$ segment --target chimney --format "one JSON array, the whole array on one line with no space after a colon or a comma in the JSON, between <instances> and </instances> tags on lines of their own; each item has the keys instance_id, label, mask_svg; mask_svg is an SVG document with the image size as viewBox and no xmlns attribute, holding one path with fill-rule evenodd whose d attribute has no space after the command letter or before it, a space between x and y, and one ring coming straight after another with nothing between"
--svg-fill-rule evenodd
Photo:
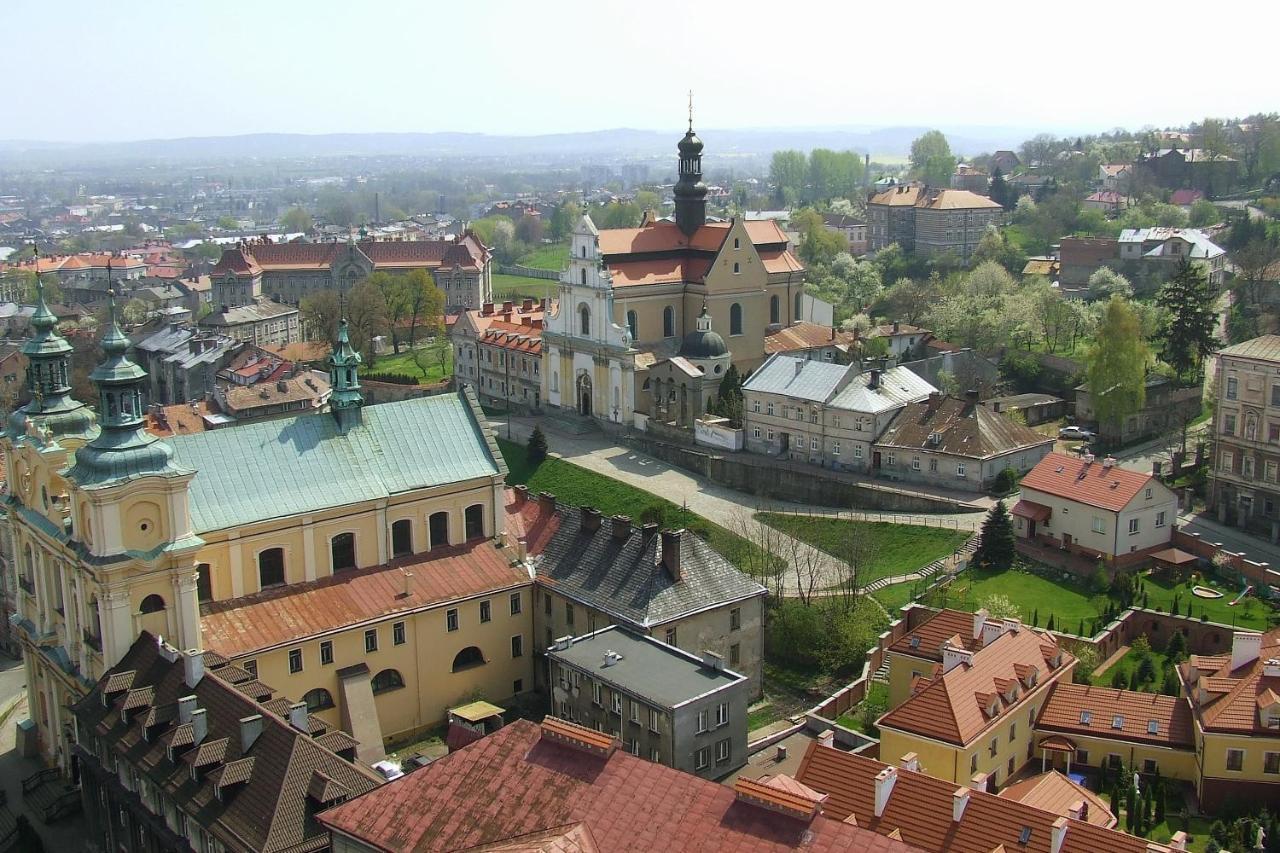
<instances>
[{"instance_id":1,"label":"chimney","mask_svg":"<svg viewBox=\"0 0 1280 853\"><path fill-rule=\"evenodd\" d=\"M1152 467L1152 473L1154 477L1160 477L1162 468L1162 462L1159 460L1153 460Z\"/></svg>"},{"instance_id":2,"label":"chimney","mask_svg":"<svg viewBox=\"0 0 1280 853\"><path fill-rule=\"evenodd\" d=\"M957 666L963 664L967 666L972 665L973 654L968 650L951 645L946 645L943 649L943 674L949 672Z\"/></svg>"},{"instance_id":3,"label":"chimney","mask_svg":"<svg viewBox=\"0 0 1280 853\"><path fill-rule=\"evenodd\" d=\"M290 705L288 714L290 725L298 731L309 734L310 730L309 725L307 707L305 702L298 702Z\"/></svg>"},{"instance_id":4,"label":"chimney","mask_svg":"<svg viewBox=\"0 0 1280 853\"><path fill-rule=\"evenodd\" d=\"M158 653L166 662L173 663L177 661L179 654L176 648L164 642L163 637L157 637Z\"/></svg>"},{"instance_id":5,"label":"chimney","mask_svg":"<svg viewBox=\"0 0 1280 853\"><path fill-rule=\"evenodd\" d=\"M1077 800L1068 807L1068 817L1073 820L1084 821L1087 817L1087 806L1084 800Z\"/></svg>"},{"instance_id":6,"label":"chimney","mask_svg":"<svg viewBox=\"0 0 1280 853\"><path fill-rule=\"evenodd\" d=\"M1172 835L1167 845L1170 851L1186 851L1187 835L1185 831L1179 830Z\"/></svg>"},{"instance_id":7,"label":"chimney","mask_svg":"<svg viewBox=\"0 0 1280 853\"><path fill-rule=\"evenodd\" d=\"M287 392L288 388L287 381L285 380L278 380L276 384L276 388L278 392L283 393Z\"/></svg>"},{"instance_id":8,"label":"chimney","mask_svg":"<svg viewBox=\"0 0 1280 853\"><path fill-rule=\"evenodd\" d=\"M554 513L556 509L557 501L554 494L545 491L540 493L538 499L541 510L550 513Z\"/></svg>"},{"instance_id":9,"label":"chimney","mask_svg":"<svg viewBox=\"0 0 1280 853\"><path fill-rule=\"evenodd\" d=\"M611 517L611 532L614 538L621 541L625 541L630 536L631 530L631 520L629 516L623 515L615 515Z\"/></svg>"},{"instance_id":10,"label":"chimney","mask_svg":"<svg viewBox=\"0 0 1280 853\"><path fill-rule=\"evenodd\" d=\"M527 548L527 539L524 537L520 537L516 539L517 560L522 563L526 560L528 555Z\"/></svg>"},{"instance_id":11,"label":"chimney","mask_svg":"<svg viewBox=\"0 0 1280 853\"><path fill-rule=\"evenodd\" d=\"M878 818L883 816L897 778L897 768L891 766L885 768L878 773L874 779L875 789L874 814Z\"/></svg>"},{"instance_id":12,"label":"chimney","mask_svg":"<svg viewBox=\"0 0 1280 853\"><path fill-rule=\"evenodd\" d=\"M966 401L972 404L977 404L979 400L979 391L976 389L968 389L965 393L965 397Z\"/></svg>"},{"instance_id":13,"label":"chimney","mask_svg":"<svg viewBox=\"0 0 1280 853\"><path fill-rule=\"evenodd\" d=\"M913 772L919 772L919 762L917 752L910 752L905 754L899 759L899 768Z\"/></svg>"},{"instance_id":14,"label":"chimney","mask_svg":"<svg viewBox=\"0 0 1280 853\"><path fill-rule=\"evenodd\" d=\"M597 510L591 507L584 506L580 508L580 521L581 527L584 532L594 533L595 531L599 530L601 522L601 513Z\"/></svg>"},{"instance_id":15,"label":"chimney","mask_svg":"<svg viewBox=\"0 0 1280 853\"><path fill-rule=\"evenodd\" d=\"M775 750L775 762L781 763L787 760L788 754L788 749L786 745L778 744Z\"/></svg>"},{"instance_id":16,"label":"chimney","mask_svg":"<svg viewBox=\"0 0 1280 853\"><path fill-rule=\"evenodd\" d=\"M804 363L804 359L799 359L797 358L794 363L794 368L795 376L799 376L802 371Z\"/></svg>"},{"instance_id":17,"label":"chimney","mask_svg":"<svg viewBox=\"0 0 1280 853\"><path fill-rule=\"evenodd\" d=\"M666 530L661 532L661 561L674 581L679 582L681 578L681 558L680 554L681 540L684 533L683 529L677 530Z\"/></svg>"},{"instance_id":18,"label":"chimney","mask_svg":"<svg viewBox=\"0 0 1280 853\"><path fill-rule=\"evenodd\" d=\"M572 636L566 635L555 640L554 649L558 651L562 651L570 648L573 642Z\"/></svg>"},{"instance_id":19,"label":"chimney","mask_svg":"<svg viewBox=\"0 0 1280 853\"><path fill-rule=\"evenodd\" d=\"M976 791L985 792L988 788L988 774L979 772L973 775L970 781L970 788Z\"/></svg>"},{"instance_id":20,"label":"chimney","mask_svg":"<svg viewBox=\"0 0 1280 853\"><path fill-rule=\"evenodd\" d=\"M900 332L900 322L895 320L892 324L892 333L896 335Z\"/></svg>"},{"instance_id":21,"label":"chimney","mask_svg":"<svg viewBox=\"0 0 1280 853\"><path fill-rule=\"evenodd\" d=\"M241 746L241 753L246 755L263 731L263 718L261 714L256 714L239 719Z\"/></svg>"},{"instance_id":22,"label":"chimney","mask_svg":"<svg viewBox=\"0 0 1280 853\"><path fill-rule=\"evenodd\" d=\"M721 671L724 667L723 658L715 652L710 650L704 650L702 654L702 663L705 668L715 671Z\"/></svg>"},{"instance_id":23,"label":"chimney","mask_svg":"<svg viewBox=\"0 0 1280 853\"><path fill-rule=\"evenodd\" d=\"M522 303L521 310L524 313L528 313L532 311L534 306L534 300L530 298L525 298Z\"/></svg>"},{"instance_id":24,"label":"chimney","mask_svg":"<svg viewBox=\"0 0 1280 853\"><path fill-rule=\"evenodd\" d=\"M1265 661L1263 673L1264 677L1280 677L1280 659L1275 658L1271 658Z\"/></svg>"},{"instance_id":25,"label":"chimney","mask_svg":"<svg viewBox=\"0 0 1280 853\"><path fill-rule=\"evenodd\" d=\"M207 713L206 709L200 708L192 710L191 723L193 731L193 747L201 744L208 734L208 726Z\"/></svg>"},{"instance_id":26,"label":"chimney","mask_svg":"<svg viewBox=\"0 0 1280 853\"><path fill-rule=\"evenodd\" d=\"M1051 826L1050 833L1050 853L1061 853L1067 830L1069 824L1067 818L1063 817L1058 817Z\"/></svg>"},{"instance_id":27,"label":"chimney","mask_svg":"<svg viewBox=\"0 0 1280 853\"><path fill-rule=\"evenodd\" d=\"M835 734L834 729L828 728L819 733L817 740L820 746L831 748L834 748L834 738Z\"/></svg>"},{"instance_id":28,"label":"chimney","mask_svg":"<svg viewBox=\"0 0 1280 853\"><path fill-rule=\"evenodd\" d=\"M192 649L186 651L183 658L184 668L184 683L188 689L194 689L200 682L204 674L204 663L203 659L204 651Z\"/></svg>"},{"instance_id":29,"label":"chimney","mask_svg":"<svg viewBox=\"0 0 1280 853\"><path fill-rule=\"evenodd\" d=\"M976 640L982 635L984 624L988 616L988 611L984 608L979 608L973 615L973 622L972 639Z\"/></svg>"},{"instance_id":30,"label":"chimney","mask_svg":"<svg viewBox=\"0 0 1280 853\"><path fill-rule=\"evenodd\" d=\"M523 504L528 498L528 487L524 484L520 484L513 487L515 494L517 504Z\"/></svg>"},{"instance_id":31,"label":"chimney","mask_svg":"<svg viewBox=\"0 0 1280 853\"><path fill-rule=\"evenodd\" d=\"M868 388L873 390L879 388L880 370L878 369L872 369L869 373Z\"/></svg>"},{"instance_id":32,"label":"chimney","mask_svg":"<svg viewBox=\"0 0 1280 853\"><path fill-rule=\"evenodd\" d=\"M961 819L969 801L970 793L970 788L959 787L953 793L953 822L959 822Z\"/></svg>"},{"instance_id":33,"label":"chimney","mask_svg":"<svg viewBox=\"0 0 1280 853\"><path fill-rule=\"evenodd\" d=\"M494 303L490 302L482 303L482 316L491 316L494 312Z\"/></svg>"},{"instance_id":34,"label":"chimney","mask_svg":"<svg viewBox=\"0 0 1280 853\"><path fill-rule=\"evenodd\" d=\"M1230 668L1232 672L1245 665L1249 664L1258 659L1262 641L1262 634L1258 632L1244 631L1236 631L1233 636Z\"/></svg>"},{"instance_id":35,"label":"chimney","mask_svg":"<svg viewBox=\"0 0 1280 853\"><path fill-rule=\"evenodd\" d=\"M191 694L190 696L182 697L178 699L178 721L180 725L190 723L194 712L197 706L197 697Z\"/></svg>"},{"instance_id":36,"label":"chimney","mask_svg":"<svg viewBox=\"0 0 1280 853\"><path fill-rule=\"evenodd\" d=\"M1002 622L994 620L989 620L984 623L983 628L982 644L984 648L988 646L1004 633L1004 626Z\"/></svg>"}]
</instances>

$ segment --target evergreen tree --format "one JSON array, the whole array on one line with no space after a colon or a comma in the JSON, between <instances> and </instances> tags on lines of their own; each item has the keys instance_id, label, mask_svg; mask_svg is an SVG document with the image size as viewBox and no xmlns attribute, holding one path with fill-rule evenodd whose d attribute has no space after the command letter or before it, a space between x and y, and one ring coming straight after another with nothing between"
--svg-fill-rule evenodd
<instances>
[{"instance_id":1,"label":"evergreen tree","mask_svg":"<svg viewBox=\"0 0 1280 853\"><path fill-rule=\"evenodd\" d=\"M1136 792L1131 785L1127 788L1126 795L1126 808L1125 823L1127 832L1134 835L1138 820L1137 805L1138 807Z\"/></svg>"},{"instance_id":2,"label":"evergreen tree","mask_svg":"<svg viewBox=\"0 0 1280 853\"><path fill-rule=\"evenodd\" d=\"M1141 682L1139 676L1138 669L1134 668L1130 673L1128 681L1128 688L1130 691L1137 692L1140 690Z\"/></svg>"},{"instance_id":3,"label":"evergreen tree","mask_svg":"<svg viewBox=\"0 0 1280 853\"><path fill-rule=\"evenodd\" d=\"M1162 686L1161 693L1170 696L1178 696L1180 693L1180 682L1174 668L1170 667L1166 672Z\"/></svg>"},{"instance_id":4,"label":"evergreen tree","mask_svg":"<svg viewBox=\"0 0 1280 853\"><path fill-rule=\"evenodd\" d=\"M1180 263L1177 273L1161 288L1156 297L1157 304L1168 311L1168 319L1159 334L1163 358L1182 378L1193 379L1199 376L1204 359L1217 349L1219 342L1215 335L1217 319L1214 293L1201 267L1191 265L1185 257Z\"/></svg>"},{"instance_id":5,"label":"evergreen tree","mask_svg":"<svg viewBox=\"0 0 1280 853\"><path fill-rule=\"evenodd\" d=\"M1077 636L1084 636L1084 620L1082 617L1079 622L1078 630L1077 632Z\"/></svg>"},{"instance_id":6,"label":"evergreen tree","mask_svg":"<svg viewBox=\"0 0 1280 853\"><path fill-rule=\"evenodd\" d=\"M1033 614L1032 622L1034 626L1039 626L1038 611L1038 607L1034 609Z\"/></svg>"},{"instance_id":7,"label":"evergreen tree","mask_svg":"<svg viewBox=\"0 0 1280 853\"><path fill-rule=\"evenodd\" d=\"M1176 663L1182 661L1187 656L1187 645L1185 635L1180 631L1174 631L1166 646L1165 653L1170 662Z\"/></svg>"},{"instance_id":8,"label":"evergreen tree","mask_svg":"<svg viewBox=\"0 0 1280 853\"><path fill-rule=\"evenodd\" d=\"M732 428L741 428L744 414L744 402L742 388L742 378L735 365L730 365L719 385L714 408L716 413L728 419Z\"/></svg>"},{"instance_id":9,"label":"evergreen tree","mask_svg":"<svg viewBox=\"0 0 1280 853\"><path fill-rule=\"evenodd\" d=\"M1046 627L1046 630L1052 631L1055 627L1055 619L1053 614L1050 614Z\"/></svg>"},{"instance_id":10,"label":"evergreen tree","mask_svg":"<svg viewBox=\"0 0 1280 853\"><path fill-rule=\"evenodd\" d=\"M526 448L527 452L527 458L530 466L535 467L545 460L548 450L546 438L539 426L535 426L528 440Z\"/></svg>"},{"instance_id":11,"label":"evergreen tree","mask_svg":"<svg viewBox=\"0 0 1280 853\"><path fill-rule=\"evenodd\" d=\"M1121 669L1117 669L1113 674L1111 682L1112 687L1119 689L1125 689L1129 684L1129 679L1126 675L1125 671Z\"/></svg>"},{"instance_id":12,"label":"evergreen tree","mask_svg":"<svg viewBox=\"0 0 1280 853\"><path fill-rule=\"evenodd\" d=\"M980 544L974 553L972 563L975 568L987 570L1008 568L1012 565L1015 554L1015 536L1011 519L1003 499L999 500L992 508L983 524Z\"/></svg>"},{"instance_id":13,"label":"evergreen tree","mask_svg":"<svg viewBox=\"0 0 1280 853\"><path fill-rule=\"evenodd\" d=\"M1154 821L1156 825L1165 822L1165 810L1167 797L1163 782L1159 780L1154 787L1158 788L1155 792Z\"/></svg>"}]
</instances>

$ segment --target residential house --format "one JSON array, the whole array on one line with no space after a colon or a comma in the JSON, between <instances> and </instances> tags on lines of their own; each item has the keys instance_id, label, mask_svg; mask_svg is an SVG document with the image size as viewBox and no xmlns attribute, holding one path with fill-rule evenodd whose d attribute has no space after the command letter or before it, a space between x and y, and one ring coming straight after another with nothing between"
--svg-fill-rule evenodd
<instances>
[{"instance_id":1,"label":"residential house","mask_svg":"<svg viewBox=\"0 0 1280 853\"><path fill-rule=\"evenodd\" d=\"M1133 168L1131 164L1125 163L1117 164L1100 164L1099 169L1099 180L1104 191L1126 192L1129 188Z\"/></svg>"},{"instance_id":2,"label":"residential house","mask_svg":"<svg viewBox=\"0 0 1280 853\"><path fill-rule=\"evenodd\" d=\"M1184 388L1169 378L1156 374L1148 374L1146 381L1145 403L1141 409L1118 422L1103 423L1098 421L1092 392L1087 383L1075 387L1075 414L1080 423L1095 426L1100 437L1106 441L1117 444L1127 444L1146 437L1160 435L1172 430L1181 429L1201 414L1203 390L1199 384Z\"/></svg>"},{"instance_id":3,"label":"residential house","mask_svg":"<svg viewBox=\"0 0 1280 853\"><path fill-rule=\"evenodd\" d=\"M859 218L844 214L828 214L823 215L825 229L843 236L847 242L849 253L855 257L859 257L866 254L868 250L868 226L866 222Z\"/></svg>"},{"instance_id":4,"label":"residential house","mask_svg":"<svg viewBox=\"0 0 1280 853\"><path fill-rule=\"evenodd\" d=\"M219 334L262 347L287 345L301 340L299 313L297 308L265 299L230 307L223 305L199 320L197 324L201 329L209 329Z\"/></svg>"},{"instance_id":5,"label":"residential house","mask_svg":"<svg viewBox=\"0 0 1280 853\"><path fill-rule=\"evenodd\" d=\"M1280 336L1265 335L1224 348L1218 353L1215 384L1219 396L1213 429L1216 457L1210 482L1210 503L1221 521L1274 536L1280 531Z\"/></svg>"},{"instance_id":6,"label":"residential house","mask_svg":"<svg viewBox=\"0 0 1280 853\"><path fill-rule=\"evenodd\" d=\"M0 406L6 414L13 410L24 393L27 383L26 375L28 360L21 347L13 344L0 344L0 396Z\"/></svg>"},{"instance_id":7,"label":"residential house","mask_svg":"<svg viewBox=\"0 0 1280 853\"><path fill-rule=\"evenodd\" d=\"M958 786L970 783L980 789L1003 785L1016 775L1033 753L1035 742L1034 724L1056 683L1070 682L1076 658L1061 647L1053 634L1026 626L1015 620L984 620L980 640L970 649L960 637L949 638L942 646L942 665L915 679L909 696L876 721L881 734L881 756L915 756L915 769Z\"/></svg>"},{"instance_id":8,"label":"residential house","mask_svg":"<svg viewBox=\"0 0 1280 853\"><path fill-rule=\"evenodd\" d=\"M329 831L316 820L318 812L380 787L383 777L353 760L355 741L345 732L308 713L308 705L284 697L272 698L274 691L214 651L180 650L144 630L120 658L71 709L75 733L74 754L89 837L109 849L134 853L158 850L248 851L329 849Z\"/></svg>"},{"instance_id":9,"label":"residential house","mask_svg":"<svg viewBox=\"0 0 1280 853\"><path fill-rule=\"evenodd\" d=\"M959 163L951 176L949 184L951 189L968 191L980 195L985 195L988 191L991 179L988 173L984 170L971 164Z\"/></svg>"},{"instance_id":10,"label":"residential house","mask_svg":"<svg viewBox=\"0 0 1280 853\"><path fill-rule=\"evenodd\" d=\"M950 643L973 652L982 647L983 629L989 617L988 611L984 608L974 613L943 609L918 625L891 644L886 651L885 662L888 667L888 708L896 708L913 695L918 679L930 680L942 667L944 648Z\"/></svg>"},{"instance_id":11,"label":"residential house","mask_svg":"<svg viewBox=\"0 0 1280 853\"><path fill-rule=\"evenodd\" d=\"M454 349L454 372L457 382L481 388L482 358L478 342L492 323L499 323L522 327L541 328L545 320L547 303L527 299L522 302L484 303L481 307L461 312L449 327L449 335Z\"/></svg>"},{"instance_id":12,"label":"residential house","mask_svg":"<svg viewBox=\"0 0 1280 853\"><path fill-rule=\"evenodd\" d=\"M765 337L765 351L767 355L782 353L830 363L846 364L856 357L858 335L853 332L848 332L828 326L803 321L792 325L780 328Z\"/></svg>"},{"instance_id":13,"label":"residential house","mask_svg":"<svg viewBox=\"0 0 1280 853\"><path fill-rule=\"evenodd\" d=\"M148 403L165 406L203 399L214 390L216 377L246 345L242 340L215 332L201 331L194 326L168 322L163 328L137 341L134 350L141 366L149 376Z\"/></svg>"},{"instance_id":14,"label":"residential house","mask_svg":"<svg viewBox=\"0 0 1280 853\"><path fill-rule=\"evenodd\" d=\"M898 243L905 251L917 251L927 254L953 254L965 260L972 254L988 227L997 223L1002 212L1001 205L967 190L933 188L914 184L894 187L872 196L868 202L868 215L870 222L870 250L877 251L892 243Z\"/></svg>"},{"instance_id":15,"label":"residential house","mask_svg":"<svg viewBox=\"0 0 1280 853\"><path fill-rule=\"evenodd\" d=\"M522 411L536 412L541 410L542 379L541 374L542 350L542 317L534 318L525 313L518 322L491 320L475 341L476 363L480 371L476 386L482 400L491 403L513 406Z\"/></svg>"},{"instance_id":16,"label":"residential house","mask_svg":"<svg viewBox=\"0 0 1280 853\"><path fill-rule=\"evenodd\" d=\"M739 779L732 788L627 753L613 736L549 716L540 724L521 719L469 746L371 792L320 814L318 820L332 831L334 850L343 853L371 853L392 850L428 851L545 849L618 853L637 850L779 853L800 849L823 853L920 853L920 848L822 813L822 797L784 775L765 780Z\"/></svg>"},{"instance_id":17,"label":"residential house","mask_svg":"<svg viewBox=\"0 0 1280 853\"><path fill-rule=\"evenodd\" d=\"M1060 264L1060 291L1065 298L1088 298L1089 277L1100 268L1117 266L1120 258L1118 241L1111 238L1085 237L1062 237L1059 250Z\"/></svg>"},{"instance_id":18,"label":"residential house","mask_svg":"<svg viewBox=\"0 0 1280 853\"><path fill-rule=\"evenodd\" d=\"M896 321L871 327L865 335L869 338L884 338L887 342L887 355L901 362L912 359L922 354L926 344L934 336L931 331L911 324Z\"/></svg>"},{"instance_id":19,"label":"residential house","mask_svg":"<svg viewBox=\"0 0 1280 853\"><path fill-rule=\"evenodd\" d=\"M1120 193L1113 190L1101 190L1092 193L1083 199L1082 206L1087 210L1096 210L1108 216L1115 216L1127 206L1127 199Z\"/></svg>"},{"instance_id":20,"label":"residential house","mask_svg":"<svg viewBox=\"0 0 1280 853\"><path fill-rule=\"evenodd\" d=\"M507 531L534 561L537 588L532 633L539 655L560 637L591 633L610 624L648 635L699 657L707 650L720 655L729 669L747 676L749 695L755 697L762 691L763 599L766 591L697 536L686 531L658 531L657 525L634 526L627 516L604 517L591 507L559 506L551 494L532 498L519 488L507 496Z\"/></svg>"},{"instance_id":21,"label":"residential house","mask_svg":"<svg viewBox=\"0 0 1280 853\"><path fill-rule=\"evenodd\" d=\"M327 405L331 391L327 377L321 371L310 371L299 375L260 382L250 385L227 383L217 385L212 396L223 416L237 425L259 420L323 411Z\"/></svg>"},{"instance_id":22,"label":"residential house","mask_svg":"<svg viewBox=\"0 0 1280 853\"><path fill-rule=\"evenodd\" d=\"M975 392L969 392L965 399L949 398L935 392L922 401L910 403L898 411L886 429L874 443L871 473L892 480L976 492L990 490L1001 471L1010 468L1020 474L1029 470L1052 449L1054 439L980 405Z\"/></svg>"},{"instance_id":23,"label":"residential house","mask_svg":"<svg viewBox=\"0 0 1280 853\"><path fill-rule=\"evenodd\" d=\"M1138 262L1162 278L1170 277L1184 260L1201 269L1213 287L1219 287L1223 282L1225 274L1226 251L1218 246L1200 229L1156 228L1124 229L1119 237L1119 256L1122 261Z\"/></svg>"},{"instance_id":24,"label":"residential house","mask_svg":"<svg viewBox=\"0 0 1280 853\"><path fill-rule=\"evenodd\" d=\"M903 407L928 397L937 390L905 367L863 370L859 364L841 365L813 361L780 354L772 357L743 384L745 447L751 452L815 464L823 467L865 473L872 470L872 445Z\"/></svg>"},{"instance_id":25,"label":"residential house","mask_svg":"<svg viewBox=\"0 0 1280 853\"><path fill-rule=\"evenodd\" d=\"M1048 256L1029 256L1022 272L1023 277L1038 276L1048 279L1051 283L1057 283L1060 276L1060 258L1050 255Z\"/></svg>"},{"instance_id":26,"label":"residential house","mask_svg":"<svg viewBox=\"0 0 1280 853\"><path fill-rule=\"evenodd\" d=\"M746 677L725 668L721 657L711 652L696 656L650 637L612 626L577 637L563 637L548 652L551 711L557 717L616 737L631 754L708 779L722 778L747 762L747 710L751 698Z\"/></svg>"},{"instance_id":27,"label":"residential house","mask_svg":"<svg viewBox=\"0 0 1280 853\"><path fill-rule=\"evenodd\" d=\"M1110 457L1100 460L1087 453L1083 455L1051 453L1022 478L1020 501L1012 508L1019 545L1055 548L1079 555L1096 564L1099 559L1117 567L1132 567L1169 545L1178 510L1176 495L1150 472L1139 472L1118 466Z\"/></svg>"},{"instance_id":28,"label":"residential house","mask_svg":"<svg viewBox=\"0 0 1280 853\"><path fill-rule=\"evenodd\" d=\"M1226 193L1234 186L1237 179L1239 163L1232 157L1196 148L1183 148L1173 147L1160 150L1142 157L1135 163L1135 170L1144 170L1161 186L1169 188L1189 188L1203 190L1210 198Z\"/></svg>"},{"instance_id":29,"label":"residential house","mask_svg":"<svg viewBox=\"0 0 1280 853\"><path fill-rule=\"evenodd\" d=\"M993 398L984 401L984 405L997 414L1019 413L1029 427L1062 418L1066 414L1067 402L1061 398L1046 394L1034 393L1027 393Z\"/></svg>"},{"instance_id":30,"label":"residential house","mask_svg":"<svg viewBox=\"0 0 1280 853\"><path fill-rule=\"evenodd\" d=\"M1022 164L1017 154L1009 150L998 150L991 155L990 162L990 166L993 171L998 169L1007 176Z\"/></svg>"}]
</instances>

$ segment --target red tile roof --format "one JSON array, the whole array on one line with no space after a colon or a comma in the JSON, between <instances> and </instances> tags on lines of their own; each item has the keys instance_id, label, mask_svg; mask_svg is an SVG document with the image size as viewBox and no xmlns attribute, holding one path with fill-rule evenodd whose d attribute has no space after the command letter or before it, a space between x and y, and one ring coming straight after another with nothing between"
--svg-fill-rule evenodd
<instances>
[{"instance_id":1,"label":"red tile roof","mask_svg":"<svg viewBox=\"0 0 1280 853\"><path fill-rule=\"evenodd\" d=\"M491 346L498 347L507 351L535 355L540 355L542 351L542 330L540 325L536 326L499 321L492 322L479 338L479 342Z\"/></svg>"},{"instance_id":2,"label":"red tile roof","mask_svg":"<svg viewBox=\"0 0 1280 853\"><path fill-rule=\"evenodd\" d=\"M526 500L518 499L517 492L513 489L506 489L505 494L504 508L506 520L506 533L515 540L523 538L526 542L527 554L534 555L540 553L551 538L559 528L561 516L553 510L543 507L534 495Z\"/></svg>"},{"instance_id":3,"label":"red tile roof","mask_svg":"<svg viewBox=\"0 0 1280 853\"><path fill-rule=\"evenodd\" d=\"M856 334L834 329L830 327L804 321L781 329L765 337L765 354L771 354L777 352L790 352L828 346L849 347L856 339Z\"/></svg>"},{"instance_id":4,"label":"red tile roof","mask_svg":"<svg viewBox=\"0 0 1280 853\"><path fill-rule=\"evenodd\" d=\"M819 816L809 822L740 800L732 789L614 749L606 757L545 736L537 724L522 720L379 789L321 814L320 822L373 848L388 851L433 851L506 848L517 839L583 825L599 851L781 851L801 848L818 853L853 850L862 853L906 853L916 848L863 829Z\"/></svg>"},{"instance_id":5,"label":"red tile roof","mask_svg":"<svg viewBox=\"0 0 1280 853\"><path fill-rule=\"evenodd\" d=\"M1067 826L1060 853L1149 853L1148 841L1084 822L1063 818L1049 811L984 792L963 788L968 798L960 821L953 820L953 796L957 791L956 783L899 768L881 817L875 815L875 778L886 766L872 759L812 743L796 775L801 783L830 795L824 805L826 814L835 819L854 819L858 825L886 835L896 831L905 842L938 853L988 853L1001 848L1012 853L1051 853L1052 826L1062 819ZM1026 844L1020 841L1024 830L1029 830ZM1167 848L1154 844L1151 849L1162 851Z\"/></svg>"},{"instance_id":6,"label":"red tile roof","mask_svg":"<svg viewBox=\"0 0 1280 853\"><path fill-rule=\"evenodd\" d=\"M612 261L608 265L614 287L664 283L701 282L712 265L710 259L677 257L626 261Z\"/></svg>"},{"instance_id":7,"label":"red tile roof","mask_svg":"<svg viewBox=\"0 0 1280 853\"><path fill-rule=\"evenodd\" d=\"M718 251L725 240L732 223L726 222L704 224L689 238L674 222L662 220L639 228L602 230L599 235L600 249L610 266L618 259L611 256L691 250L709 252ZM775 221L769 220L750 220L742 223L754 246L784 247L788 240Z\"/></svg>"},{"instance_id":8,"label":"red tile roof","mask_svg":"<svg viewBox=\"0 0 1280 853\"><path fill-rule=\"evenodd\" d=\"M975 638L972 633L976 615L972 613L948 609L943 609L892 644L889 650L896 653L905 654L938 662L942 661L942 646L948 639L958 635L966 649L975 650L981 647L981 637Z\"/></svg>"},{"instance_id":9,"label":"red tile roof","mask_svg":"<svg viewBox=\"0 0 1280 853\"><path fill-rule=\"evenodd\" d=\"M228 274L239 276L255 276L261 274L262 269L253 257L247 253L243 247L236 246L224 250L220 259L210 271L210 276L220 276Z\"/></svg>"},{"instance_id":10,"label":"red tile roof","mask_svg":"<svg viewBox=\"0 0 1280 853\"><path fill-rule=\"evenodd\" d=\"M1194 696L1202 686L1206 694L1194 709L1204 730L1220 732L1276 736L1276 729L1267 727L1261 715L1280 695L1280 675L1266 675L1267 662L1280 660L1280 627L1262 635L1259 658L1232 670L1230 656L1194 656L1180 667L1183 679Z\"/></svg>"},{"instance_id":11,"label":"red tile roof","mask_svg":"<svg viewBox=\"0 0 1280 853\"><path fill-rule=\"evenodd\" d=\"M486 539L401 559L380 567L352 570L315 581L293 584L236 599L216 601L203 607L201 623L204 642L227 655L236 656L455 599L530 584L527 572L512 567L506 557ZM411 594L404 597L407 582Z\"/></svg>"},{"instance_id":12,"label":"red tile roof","mask_svg":"<svg viewBox=\"0 0 1280 853\"><path fill-rule=\"evenodd\" d=\"M1086 461L1084 457L1054 452L1048 455L1023 477L1021 484L1024 489L1031 489L1114 512L1122 509L1140 492L1155 481L1151 474L1131 470L1115 464L1108 466L1101 460Z\"/></svg>"},{"instance_id":13,"label":"red tile roof","mask_svg":"<svg viewBox=\"0 0 1280 853\"><path fill-rule=\"evenodd\" d=\"M1186 698L1061 682L1056 684L1041 712L1036 725L1037 731L1054 732L1188 749L1193 746L1192 713ZM1157 730L1153 733L1148 730L1153 722ZM1089 723L1081 722L1086 712Z\"/></svg>"},{"instance_id":14,"label":"red tile roof","mask_svg":"<svg viewBox=\"0 0 1280 853\"><path fill-rule=\"evenodd\" d=\"M1000 797L1013 800L1068 818L1073 807L1085 806L1081 820L1105 828L1115 827L1118 821L1103 798L1054 769L1010 785L999 792Z\"/></svg>"}]
</instances>

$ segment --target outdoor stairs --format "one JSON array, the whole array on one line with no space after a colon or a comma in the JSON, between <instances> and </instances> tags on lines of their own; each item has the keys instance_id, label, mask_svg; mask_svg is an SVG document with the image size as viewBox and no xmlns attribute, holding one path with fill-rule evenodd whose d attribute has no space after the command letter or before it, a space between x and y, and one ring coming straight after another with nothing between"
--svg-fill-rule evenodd
<instances>
[{"instance_id":1,"label":"outdoor stairs","mask_svg":"<svg viewBox=\"0 0 1280 853\"><path fill-rule=\"evenodd\" d=\"M888 684L889 680L890 666L887 656L885 660L879 668L871 675L871 681Z\"/></svg>"},{"instance_id":2,"label":"outdoor stairs","mask_svg":"<svg viewBox=\"0 0 1280 853\"><path fill-rule=\"evenodd\" d=\"M60 771L55 768L38 772L22 781L24 807L45 822L49 823L80 809L79 790L63 778Z\"/></svg>"},{"instance_id":3,"label":"outdoor stairs","mask_svg":"<svg viewBox=\"0 0 1280 853\"><path fill-rule=\"evenodd\" d=\"M583 435L599 431L599 426L593 418L583 416L574 411L548 407L543 418L543 424L549 428L561 433L571 435Z\"/></svg>"}]
</instances>

